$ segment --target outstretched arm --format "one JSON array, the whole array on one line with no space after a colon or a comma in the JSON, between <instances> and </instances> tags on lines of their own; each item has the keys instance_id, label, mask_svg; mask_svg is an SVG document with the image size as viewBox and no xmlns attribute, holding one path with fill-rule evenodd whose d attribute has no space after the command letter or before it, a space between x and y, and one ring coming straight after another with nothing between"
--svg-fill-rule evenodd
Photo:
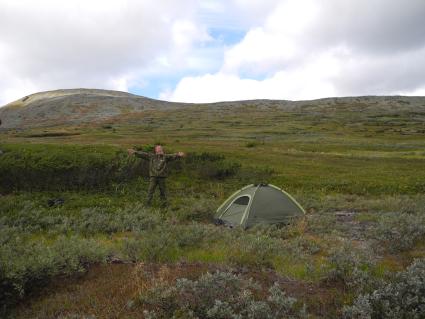
<instances>
[{"instance_id":1,"label":"outstretched arm","mask_svg":"<svg viewBox=\"0 0 425 319\"><path fill-rule=\"evenodd\" d=\"M178 159L182 157L185 157L185 153L181 152L177 152L179 153L171 154L166 154L166 157L167 161L170 161Z\"/></svg>"},{"instance_id":2,"label":"outstretched arm","mask_svg":"<svg viewBox=\"0 0 425 319\"><path fill-rule=\"evenodd\" d=\"M129 155L134 155L143 159L148 160L150 159L150 154L146 152L141 151L137 151L133 149L129 149L127 150Z\"/></svg>"}]
</instances>

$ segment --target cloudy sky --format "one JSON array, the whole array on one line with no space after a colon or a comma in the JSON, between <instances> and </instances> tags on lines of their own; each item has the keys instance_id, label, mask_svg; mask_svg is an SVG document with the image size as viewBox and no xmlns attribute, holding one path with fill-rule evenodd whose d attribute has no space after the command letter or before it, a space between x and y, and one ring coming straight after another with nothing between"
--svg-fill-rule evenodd
<instances>
[{"instance_id":1,"label":"cloudy sky","mask_svg":"<svg viewBox=\"0 0 425 319\"><path fill-rule=\"evenodd\" d=\"M261 98L298 100L334 96L373 95L425 95L425 0L155 0L0 0L0 105L39 91L67 88L98 88L119 90L172 101L202 102Z\"/></svg>"}]
</instances>

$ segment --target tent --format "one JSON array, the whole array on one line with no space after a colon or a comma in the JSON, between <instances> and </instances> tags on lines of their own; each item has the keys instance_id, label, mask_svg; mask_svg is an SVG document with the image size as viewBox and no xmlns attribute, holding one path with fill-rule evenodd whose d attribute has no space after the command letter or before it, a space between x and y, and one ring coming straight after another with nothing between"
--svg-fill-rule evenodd
<instances>
[{"instance_id":1,"label":"tent","mask_svg":"<svg viewBox=\"0 0 425 319\"><path fill-rule=\"evenodd\" d=\"M281 189L271 184L251 184L239 190L232 195L217 209L216 218L220 222L232 226L240 226L245 229L257 224L263 223L268 224L290 223L294 219L302 216L306 213L299 203L290 195Z\"/></svg>"}]
</instances>

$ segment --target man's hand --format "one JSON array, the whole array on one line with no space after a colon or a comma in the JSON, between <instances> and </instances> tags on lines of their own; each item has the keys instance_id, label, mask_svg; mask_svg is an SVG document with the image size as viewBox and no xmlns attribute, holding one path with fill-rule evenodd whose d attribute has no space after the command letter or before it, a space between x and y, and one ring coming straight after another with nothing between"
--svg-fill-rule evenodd
<instances>
[{"instance_id":1,"label":"man's hand","mask_svg":"<svg viewBox=\"0 0 425 319\"><path fill-rule=\"evenodd\" d=\"M183 152L179 152L176 154L180 157L184 157L187 155Z\"/></svg>"},{"instance_id":2,"label":"man's hand","mask_svg":"<svg viewBox=\"0 0 425 319\"><path fill-rule=\"evenodd\" d=\"M133 149L127 149L128 155L130 155L130 156L134 154L136 151Z\"/></svg>"}]
</instances>

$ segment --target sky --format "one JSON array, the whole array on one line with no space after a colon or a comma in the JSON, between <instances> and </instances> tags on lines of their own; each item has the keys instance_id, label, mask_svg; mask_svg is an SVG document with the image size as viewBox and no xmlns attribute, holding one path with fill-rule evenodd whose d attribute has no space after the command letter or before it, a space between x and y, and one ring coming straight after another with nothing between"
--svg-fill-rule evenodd
<instances>
[{"instance_id":1,"label":"sky","mask_svg":"<svg viewBox=\"0 0 425 319\"><path fill-rule=\"evenodd\" d=\"M186 102L206 102L255 99L307 100L325 97L373 95L425 95L425 0L95 0L0 0L0 106L38 91L72 88L94 88L120 90L157 99Z\"/></svg>"}]
</instances>

